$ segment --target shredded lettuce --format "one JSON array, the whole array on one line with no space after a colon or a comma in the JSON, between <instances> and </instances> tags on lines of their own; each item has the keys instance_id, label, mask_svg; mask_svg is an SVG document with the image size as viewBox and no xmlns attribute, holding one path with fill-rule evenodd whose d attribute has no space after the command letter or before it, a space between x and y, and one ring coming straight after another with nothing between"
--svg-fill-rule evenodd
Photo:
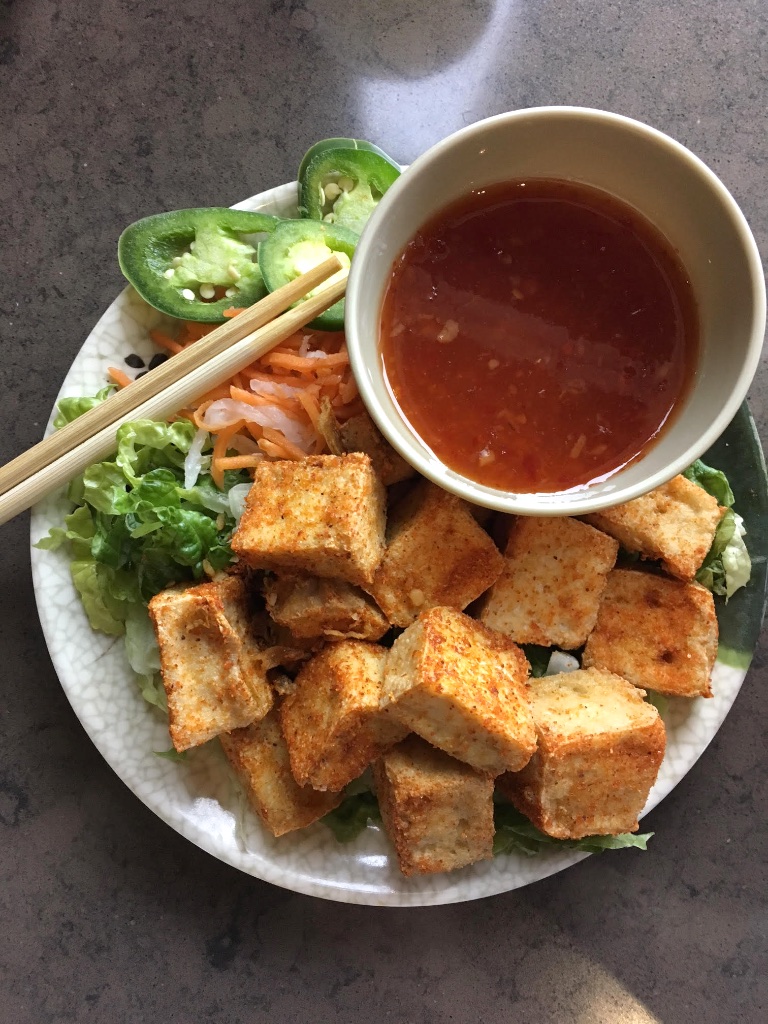
<instances>
[{"instance_id":1,"label":"shredded lettuce","mask_svg":"<svg viewBox=\"0 0 768 1024\"><path fill-rule=\"evenodd\" d=\"M653 690L647 690L645 700L656 708L662 718L665 716L669 708L669 698Z\"/></svg>"},{"instance_id":2,"label":"shredded lettuce","mask_svg":"<svg viewBox=\"0 0 768 1024\"><path fill-rule=\"evenodd\" d=\"M751 574L751 560L743 538L746 532L742 518L732 510L735 497L725 474L698 460L683 473L690 480L700 486L715 498L726 510L718 525L711 548L696 576L697 581L715 594L726 597L726 601L740 588L748 584Z\"/></svg>"},{"instance_id":3,"label":"shredded lettuce","mask_svg":"<svg viewBox=\"0 0 768 1024\"><path fill-rule=\"evenodd\" d=\"M51 550L64 547L72 559L69 570L92 628L114 636L125 635L127 657L138 678L142 694L150 703L165 708L165 696L158 676L159 658L145 604L169 584L200 579L232 562L230 539L235 526L228 495L230 488L250 482L246 471L225 473L225 490L219 491L208 474L201 477L193 488L184 488L184 462L197 430L192 423L182 420L170 424L141 419L121 426L117 432L115 457L91 466L69 487L68 496L77 505L61 527L54 527L36 546ZM62 398L54 425L62 427L107 398L112 389L106 388L91 398Z\"/></svg>"},{"instance_id":4,"label":"shredded lettuce","mask_svg":"<svg viewBox=\"0 0 768 1024\"><path fill-rule=\"evenodd\" d=\"M339 806L324 816L321 820L333 833L338 842L345 843L352 841L360 835L370 822L381 823L381 817L377 800L374 794L369 791L348 793Z\"/></svg>"},{"instance_id":5,"label":"shredded lettuce","mask_svg":"<svg viewBox=\"0 0 768 1024\"><path fill-rule=\"evenodd\" d=\"M493 855L513 853L535 856L546 849L567 849L595 853L607 850L630 848L647 849L647 843L654 833L636 834L627 833L611 836L593 836L578 840L560 840L547 836L539 830L522 814L509 804L497 800L494 806L495 835L493 845ZM354 783L348 787L346 796L340 805L321 819L332 831L338 842L347 843L357 838L370 823L378 824L382 821L377 800L374 794L368 790L355 791Z\"/></svg>"},{"instance_id":6,"label":"shredded lettuce","mask_svg":"<svg viewBox=\"0 0 768 1024\"><path fill-rule=\"evenodd\" d=\"M550 659L553 652L553 648L531 644L522 644L521 646L531 666L531 676L536 678L544 676L546 674Z\"/></svg>"},{"instance_id":7,"label":"shredded lettuce","mask_svg":"<svg viewBox=\"0 0 768 1024\"><path fill-rule=\"evenodd\" d=\"M559 840L546 835L534 826L523 814L507 803L497 802L494 809L495 833L493 847L494 855L512 853L534 856L546 849L577 850L592 853L598 853L607 850L630 848L647 849L647 843L654 833L638 834L626 833L610 836L592 836L577 840Z\"/></svg>"}]
</instances>

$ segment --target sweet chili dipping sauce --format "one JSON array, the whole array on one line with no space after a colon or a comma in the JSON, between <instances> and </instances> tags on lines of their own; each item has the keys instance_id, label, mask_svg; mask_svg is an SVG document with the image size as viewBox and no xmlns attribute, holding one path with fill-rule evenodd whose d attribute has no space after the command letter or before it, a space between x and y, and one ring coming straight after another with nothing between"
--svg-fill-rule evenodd
<instances>
[{"instance_id":1,"label":"sweet chili dipping sauce","mask_svg":"<svg viewBox=\"0 0 768 1024\"><path fill-rule=\"evenodd\" d=\"M446 465L481 484L516 492L555 492L607 477L636 458L652 444L686 394L694 372L698 342L698 323L694 297L684 269L668 241L638 213L602 191L556 179L502 183L473 193L450 205L422 228L396 261L382 310L381 351L388 383L403 413L419 436Z\"/></svg>"}]
</instances>

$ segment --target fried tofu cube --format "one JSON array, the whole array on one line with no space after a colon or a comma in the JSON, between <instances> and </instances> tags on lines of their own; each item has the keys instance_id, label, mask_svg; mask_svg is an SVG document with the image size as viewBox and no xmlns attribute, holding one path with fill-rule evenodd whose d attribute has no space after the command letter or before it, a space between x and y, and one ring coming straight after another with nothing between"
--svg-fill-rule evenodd
<instances>
[{"instance_id":1,"label":"fried tofu cube","mask_svg":"<svg viewBox=\"0 0 768 1024\"><path fill-rule=\"evenodd\" d=\"M597 618L599 601L609 571L614 565L618 551L618 542L596 529L570 517L550 518L519 517L511 524L506 548L504 570L486 597L479 618L484 624L508 635L517 642L574 649L584 644Z\"/></svg>"},{"instance_id":2,"label":"fried tofu cube","mask_svg":"<svg viewBox=\"0 0 768 1024\"><path fill-rule=\"evenodd\" d=\"M318 791L298 784L292 775L288 752L280 727L277 712L273 711L259 722L220 737L225 754L243 785L250 803L270 832L276 837L312 824L339 805L344 794Z\"/></svg>"},{"instance_id":3,"label":"fried tofu cube","mask_svg":"<svg viewBox=\"0 0 768 1024\"><path fill-rule=\"evenodd\" d=\"M405 725L430 743L481 771L496 775L507 770L517 771L527 763L536 748L535 726L528 704L526 681L530 667L522 651L510 639L483 626L464 614L449 608L436 608L426 612L396 640L388 655L383 690L383 704Z\"/></svg>"},{"instance_id":4,"label":"fried tofu cube","mask_svg":"<svg viewBox=\"0 0 768 1024\"><path fill-rule=\"evenodd\" d=\"M377 641L391 628L386 617L367 594L347 582L300 575L278 575L267 580L264 585L264 594L269 613L275 622L289 629L293 636L304 639L323 638L340 639L347 638Z\"/></svg>"},{"instance_id":5,"label":"fried tofu cube","mask_svg":"<svg viewBox=\"0 0 768 1024\"><path fill-rule=\"evenodd\" d=\"M427 481L422 481L392 510L387 531L387 548L369 591L392 624L402 627L410 625L421 612L432 607L447 606L462 610L488 589L498 577L503 567L503 558L488 534L478 525L465 502Z\"/></svg>"},{"instance_id":6,"label":"fried tofu cube","mask_svg":"<svg viewBox=\"0 0 768 1024\"><path fill-rule=\"evenodd\" d=\"M339 434L341 442L347 452L362 452L369 455L374 468L384 485L388 486L411 478L416 475L413 467L401 457L382 435L366 411L346 421L339 426Z\"/></svg>"},{"instance_id":7,"label":"fried tofu cube","mask_svg":"<svg viewBox=\"0 0 768 1024\"><path fill-rule=\"evenodd\" d=\"M342 580L358 585L370 584L384 551L385 509L385 491L374 471L367 455L354 453L343 456L312 456L300 461L263 462L256 468L254 482L248 495L246 508L232 541L232 549L252 568L293 571Z\"/></svg>"},{"instance_id":8,"label":"fried tofu cube","mask_svg":"<svg viewBox=\"0 0 768 1024\"><path fill-rule=\"evenodd\" d=\"M692 581L710 549L716 529L724 511L715 498L702 488L679 474L666 484L630 502L586 516L588 522L614 537L628 550L639 553L645 559L660 560L664 568L672 575L685 581Z\"/></svg>"},{"instance_id":9,"label":"fried tofu cube","mask_svg":"<svg viewBox=\"0 0 768 1024\"><path fill-rule=\"evenodd\" d=\"M160 652L161 672L168 703L169 729L175 750L182 751L204 743L223 732L243 727L265 716L272 705L273 698L264 667L259 659L259 646L249 630L247 593L243 581L235 576L185 589L173 588L159 593L149 602L149 613L154 626Z\"/></svg>"},{"instance_id":10,"label":"fried tofu cube","mask_svg":"<svg viewBox=\"0 0 768 1024\"><path fill-rule=\"evenodd\" d=\"M401 871L405 876L451 871L491 857L494 837L493 802L493 779L437 749L415 736L410 736L385 754L373 767L374 782L384 827L394 846Z\"/></svg>"},{"instance_id":11,"label":"fried tofu cube","mask_svg":"<svg viewBox=\"0 0 768 1024\"><path fill-rule=\"evenodd\" d=\"M660 767L665 747L665 728L656 708L643 699L643 692L612 673L593 668L531 680L529 690L538 737L538 749L522 772L504 774L497 784L501 792L543 832L558 839L577 839L592 835L608 835L636 831L639 818Z\"/></svg>"},{"instance_id":12,"label":"fried tofu cube","mask_svg":"<svg viewBox=\"0 0 768 1024\"><path fill-rule=\"evenodd\" d=\"M288 748L293 774L300 785L311 785L314 789L337 791L359 776L382 752L405 736L408 730L380 706L386 651L378 646L354 639L329 644L302 667L297 677L294 691L285 698L280 709L281 724Z\"/></svg>"},{"instance_id":13,"label":"fried tofu cube","mask_svg":"<svg viewBox=\"0 0 768 1024\"><path fill-rule=\"evenodd\" d=\"M634 570L615 570L609 574L607 586L602 597L596 626L586 645L582 664L615 672L637 686L671 696L712 696L710 681L718 646L718 626L712 594L702 586Z\"/></svg>"}]
</instances>

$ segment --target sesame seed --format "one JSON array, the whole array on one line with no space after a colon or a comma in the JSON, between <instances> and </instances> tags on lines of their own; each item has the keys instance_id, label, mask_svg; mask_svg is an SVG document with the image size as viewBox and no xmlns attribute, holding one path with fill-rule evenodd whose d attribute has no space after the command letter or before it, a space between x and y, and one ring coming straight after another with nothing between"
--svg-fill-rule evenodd
<instances>
[{"instance_id":1,"label":"sesame seed","mask_svg":"<svg viewBox=\"0 0 768 1024\"><path fill-rule=\"evenodd\" d=\"M493 358L488 361L488 368L493 370L499 367L500 363L498 359Z\"/></svg>"}]
</instances>

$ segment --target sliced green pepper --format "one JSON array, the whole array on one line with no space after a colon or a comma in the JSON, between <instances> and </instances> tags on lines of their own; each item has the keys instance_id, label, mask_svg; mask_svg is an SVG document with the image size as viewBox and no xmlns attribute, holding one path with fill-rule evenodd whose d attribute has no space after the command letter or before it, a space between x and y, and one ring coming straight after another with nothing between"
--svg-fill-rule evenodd
<instances>
[{"instance_id":1,"label":"sliced green pepper","mask_svg":"<svg viewBox=\"0 0 768 1024\"><path fill-rule=\"evenodd\" d=\"M256 241L250 236L273 232L280 219L267 214L223 208L203 208L173 211L143 218L125 229L118 242L118 259L123 274L145 301L162 312L178 318L209 322L224 321L223 311L233 306L249 306L267 293L260 269L256 262Z\"/></svg>"},{"instance_id":2,"label":"sliced green pepper","mask_svg":"<svg viewBox=\"0 0 768 1024\"><path fill-rule=\"evenodd\" d=\"M321 262L334 252L345 267L349 266L359 237L353 232L339 225L311 220L287 220L281 222L272 234L258 244L258 260L267 289L270 293ZM322 330L341 330L344 325L344 301L343 298L310 323L310 327Z\"/></svg>"},{"instance_id":3,"label":"sliced green pepper","mask_svg":"<svg viewBox=\"0 0 768 1024\"><path fill-rule=\"evenodd\" d=\"M298 172L299 192L299 212L301 217L337 224L355 231L359 234L382 196L401 173L398 165L382 150L362 140L348 139L328 139L313 145L303 159Z\"/></svg>"}]
</instances>

